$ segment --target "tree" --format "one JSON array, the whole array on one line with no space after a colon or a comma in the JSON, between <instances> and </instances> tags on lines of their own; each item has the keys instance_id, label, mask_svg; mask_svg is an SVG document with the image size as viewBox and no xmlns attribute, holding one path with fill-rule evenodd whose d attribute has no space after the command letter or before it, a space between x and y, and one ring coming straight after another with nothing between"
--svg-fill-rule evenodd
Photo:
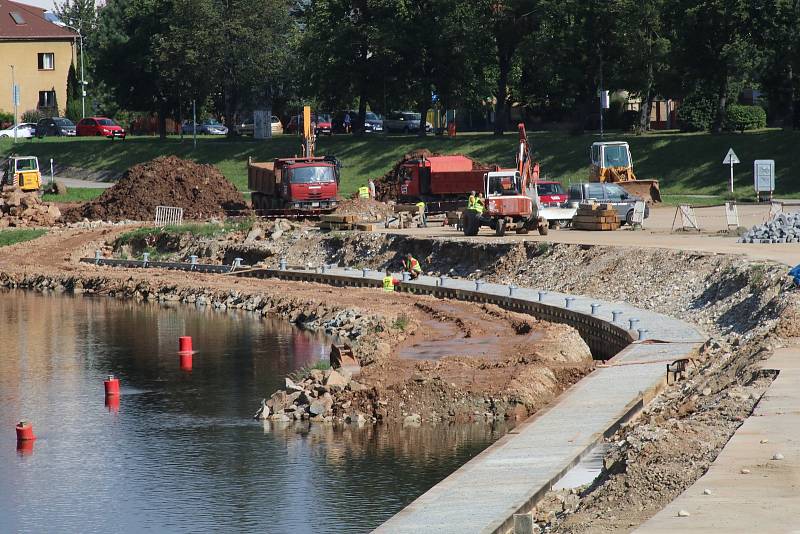
<instances>
[{"instance_id":1,"label":"tree","mask_svg":"<svg viewBox=\"0 0 800 534\"><path fill-rule=\"evenodd\" d=\"M764 36L765 58L761 79L767 94L771 110L779 119L779 123L790 129L796 122L796 103L800 92L798 74L800 70L800 0L771 0L764 10L773 16L763 18L763 26L756 34Z\"/></svg>"},{"instance_id":2,"label":"tree","mask_svg":"<svg viewBox=\"0 0 800 534\"><path fill-rule=\"evenodd\" d=\"M67 80L66 103L65 116L75 122L82 117L81 94L81 88L80 83L77 77L74 64L70 64Z\"/></svg>"}]
</instances>

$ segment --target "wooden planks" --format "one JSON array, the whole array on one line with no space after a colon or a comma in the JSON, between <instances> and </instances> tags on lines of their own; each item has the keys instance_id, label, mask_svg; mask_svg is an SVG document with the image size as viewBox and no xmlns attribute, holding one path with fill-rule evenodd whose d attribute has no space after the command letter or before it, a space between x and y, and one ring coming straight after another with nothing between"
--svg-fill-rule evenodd
<instances>
[{"instance_id":1,"label":"wooden planks","mask_svg":"<svg viewBox=\"0 0 800 534\"><path fill-rule=\"evenodd\" d=\"M572 227L579 230L602 231L611 231L616 230L620 227L620 223L617 211L612 205L606 204L589 203L580 205L572 222Z\"/></svg>"}]
</instances>

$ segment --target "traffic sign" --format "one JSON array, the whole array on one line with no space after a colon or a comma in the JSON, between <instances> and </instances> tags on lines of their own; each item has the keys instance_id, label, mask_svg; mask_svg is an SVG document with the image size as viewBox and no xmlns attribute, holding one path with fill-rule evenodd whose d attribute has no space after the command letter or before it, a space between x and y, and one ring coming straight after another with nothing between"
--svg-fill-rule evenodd
<instances>
[{"instance_id":1,"label":"traffic sign","mask_svg":"<svg viewBox=\"0 0 800 534\"><path fill-rule=\"evenodd\" d=\"M723 165L728 165L739 164L740 160L739 159L735 153L732 148L730 148L725 157L723 161Z\"/></svg>"},{"instance_id":2,"label":"traffic sign","mask_svg":"<svg viewBox=\"0 0 800 534\"><path fill-rule=\"evenodd\" d=\"M13 105L18 106L20 105L20 88L19 84L14 84L13 87Z\"/></svg>"}]
</instances>

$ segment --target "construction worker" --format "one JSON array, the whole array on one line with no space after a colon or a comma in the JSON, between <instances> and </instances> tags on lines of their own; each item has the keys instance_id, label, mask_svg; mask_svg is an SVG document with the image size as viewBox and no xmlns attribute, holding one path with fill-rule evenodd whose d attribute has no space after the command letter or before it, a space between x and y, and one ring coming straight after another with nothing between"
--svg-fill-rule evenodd
<instances>
[{"instance_id":1,"label":"construction worker","mask_svg":"<svg viewBox=\"0 0 800 534\"><path fill-rule=\"evenodd\" d=\"M415 279L419 277L422 271L419 261L415 259L411 253L408 253L403 261L403 268L404 272L409 272L411 279Z\"/></svg>"},{"instance_id":2,"label":"construction worker","mask_svg":"<svg viewBox=\"0 0 800 534\"><path fill-rule=\"evenodd\" d=\"M474 205L474 211L476 211L479 215L483 213L485 205L485 201L483 193L481 192L475 200Z\"/></svg>"},{"instance_id":3,"label":"construction worker","mask_svg":"<svg viewBox=\"0 0 800 534\"><path fill-rule=\"evenodd\" d=\"M418 213L420 218L420 222L422 227L427 227L426 214L426 207L424 202L420 201L421 202L416 203L416 205L418 209Z\"/></svg>"},{"instance_id":4,"label":"construction worker","mask_svg":"<svg viewBox=\"0 0 800 534\"><path fill-rule=\"evenodd\" d=\"M371 179L368 180L368 184L369 194L370 198L376 198L376 189L375 182Z\"/></svg>"},{"instance_id":5,"label":"construction worker","mask_svg":"<svg viewBox=\"0 0 800 534\"><path fill-rule=\"evenodd\" d=\"M385 275L383 279L383 290L387 292L395 292L395 281L394 279L388 270L386 270Z\"/></svg>"},{"instance_id":6,"label":"construction worker","mask_svg":"<svg viewBox=\"0 0 800 534\"><path fill-rule=\"evenodd\" d=\"M468 199L467 208L469 210L474 210L475 207L476 193L475 191L471 191L471 192Z\"/></svg>"},{"instance_id":7,"label":"construction worker","mask_svg":"<svg viewBox=\"0 0 800 534\"><path fill-rule=\"evenodd\" d=\"M367 186L361 186L363 187L359 187L359 198L363 199L367 199L370 198L370 194L369 187Z\"/></svg>"}]
</instances>

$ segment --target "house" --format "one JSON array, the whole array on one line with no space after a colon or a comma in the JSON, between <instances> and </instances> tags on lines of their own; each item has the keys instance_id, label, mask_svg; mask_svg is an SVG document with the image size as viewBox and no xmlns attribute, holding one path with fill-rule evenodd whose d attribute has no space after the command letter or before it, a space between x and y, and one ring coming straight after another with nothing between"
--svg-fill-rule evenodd
<instances>
[{"instance_id":1,"label":"house","mask_svg":"<svg viewBox=\"0 0 800 534\"><path fill-rule=\"evenodd\" d=\"M27 110L42 110L55 115L63 112L66 106L67 80L70 65L75 61L77 33L46 20L44 9L8 0L0 0L0 111L14 112L12 78L20 88L19 117Z\"/></svg>"}]
</instances>

